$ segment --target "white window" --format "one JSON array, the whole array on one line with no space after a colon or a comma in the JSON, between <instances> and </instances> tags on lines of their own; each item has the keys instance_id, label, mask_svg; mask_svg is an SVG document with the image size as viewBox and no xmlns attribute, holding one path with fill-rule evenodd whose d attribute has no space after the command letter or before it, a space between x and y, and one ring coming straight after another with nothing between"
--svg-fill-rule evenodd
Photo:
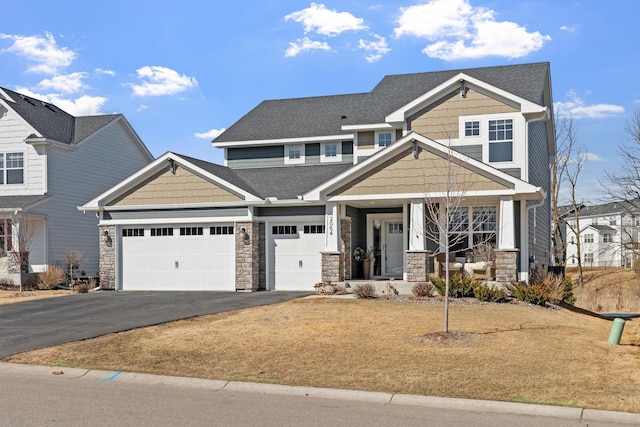
<instances>
[{"instance_id":1,"label":"white window","mask_svg":"<svg viewBox=\"0 0 640 427\"><path fill-rule=\"evenodd\" d=\"M393 140L392 139L393 133L391 132L378 132L376 135L376 143L377 147L381 148L386 147L392 144Z\"/></svg>"},{"instance_id":2,"label":"white window","mask_svg":"<svg viewBox=\"0 0 640 427\"><path fill-rule=\"evenodd\" d=\"M611 243L612 241L612 237L610 233L604 233L603 236L603 242L606 243Z\"/></svg>"},{"instance_id":3,"label":"white window","mask_svg":"<svg viewBox=\"0 0 640 427\"><path fill-rule=\"evenodd\" d=\"M334 142L330 143L325 143L321 144L321 162L338 162L342 161L342 144L339 142Z\"/></svg>"},{"instance_id":4,"label":"white window","mask_svg":"<svg viewBox=\"0 0 640 427\"><path fill-rule=\"evenodd\" d=\"M594 235L590 233L584 235L584 242L587 243L593 243L594 241Z\"/></svg>"},{"instance_id":5,"label":"white window","mask_svg":"<svg viewBox=\"0 0 640 427\"><path fill-rule=\"evenodd\" d=\"M0 248L6 253L12 250L12 228L11 219L0 219Z\"/></svg>"},{"instance_id":6,"label":"white window","mask_svg":"<svg viewBox=\"0 0 640 427\"><path fill-rule=\"evenodd\" d=\"M594 261L594 254L592 253L585 253L584 258L584 262L587 263L593 263Z\"/></svg>"},{"instance_id":7,"label":"white window","mask_svg":"<svg viewBox=\"0 0 640 427\"><path fill-rule=\"evenodd\" d=\"M488 125L489 153L489 162L509 162L513 161L513 119L501 119L499 120L489 120Z\"/></svg>"},{"instance_id":8,"label":"white window","mask_svg":"<svg viewBox=\"0 0 640 427\"><path fill-rule=\"evenodd\" d=\"M449 223L451 252L459 252L471 249L480 244L488 244L495 247L497 234L497 210L495 206L479 206L475 207L463 207L457 208L453 211Z\"/></svg>"},{"instance_id":9,"label":"white window","mask_svg":"<svg viewBox=\"0 0 640 427\"><path fill-rule=\"evenodd\" d=\"M291 145L289 146L285 146L285 164L303 164L305 161L305 154L304 145Z\"/></svg>"},{"instance_id":10,"label":"white window","mask_svg":"<svg viewBox=\"0 0 640 427\"><path fill-rule=\"evenodd\" d=\"M24 184L24 154L19 152L15 153L0 153L0 184Z\"/></svg>"},{"instance_id":11,"label":"white window","mask_svg":"<svg viewBox=\"0 0 640 427\"><path fill-rule=\"evenodd\" d=\"M480 134L480 122L478 121L466 121L465 124L465 131L464 133L465 137L479 136Z\"/></svg>"}]
</instances>

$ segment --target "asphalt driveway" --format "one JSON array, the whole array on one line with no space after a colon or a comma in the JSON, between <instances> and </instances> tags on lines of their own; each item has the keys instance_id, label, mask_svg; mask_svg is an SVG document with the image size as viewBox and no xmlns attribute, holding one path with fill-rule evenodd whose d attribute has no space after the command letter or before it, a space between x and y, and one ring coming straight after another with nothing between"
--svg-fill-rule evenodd
<instances>
[{"instance_id":1,"label":"asphalt driveway","mask_svg":"<svg viewBox=\"0 0 640 427\"><path fill-rule=\"evenodd\" d=\"M85 294L73 294L68 296L36 300L19 303L0 305L0 359L27 351L127 330L198 316L282 302L312 294L307 292L284 292L278 291L245 293L225 292L132 292L103 291Z\"/></svg>"}]
</instances>

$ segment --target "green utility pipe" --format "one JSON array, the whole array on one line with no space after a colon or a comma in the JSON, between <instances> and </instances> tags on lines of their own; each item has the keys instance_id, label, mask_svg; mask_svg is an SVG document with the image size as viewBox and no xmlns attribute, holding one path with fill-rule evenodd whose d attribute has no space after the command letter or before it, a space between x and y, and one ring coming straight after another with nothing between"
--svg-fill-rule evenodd
<instances>
[{"instance_id":1,"label":"green utility pipe","mask_svg":"<svg viewBox=\"0 0 640 427\"><path fill-rule=\"evenodd\" d=\"M609 344L618 345L620 341L623 331L625 323L625 320L621 318L614 318L612 327L608 341Z\"/></svg>"}]
</instances>

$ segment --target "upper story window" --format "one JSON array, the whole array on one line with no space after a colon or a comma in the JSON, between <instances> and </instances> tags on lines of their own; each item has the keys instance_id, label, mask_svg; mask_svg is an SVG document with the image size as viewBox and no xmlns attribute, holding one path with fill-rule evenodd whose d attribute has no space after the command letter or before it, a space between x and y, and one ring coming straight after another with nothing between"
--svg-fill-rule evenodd
<instances>
[{"instance_id":1,"label":"upper story window","mask_svg":"<svg viewBox=\"0 0 640 427\"><path fill-rule=\"evenodd\" d=\"M609 233L604 233L603 236L603 242L606 243L611 243L612 241L612 235Z\"/></svg>"},{"instance_id":2,"label":"upper story window","mask_svg":"<svg viewBox=\"0 0 640 427\"><path fill-rule=\"evenodd\" d=\"M285 147L285 164L300 164L305 162L305 156L304 145L290 145Z\"/></svg>"},{"instance_id":3,"label":"upper story window","mask_svg":"<svg viewBox=\"0 0 640 427\"><path fill-rule=\"evenodd\" d=\"M513 161L513 119L501 119L499 120L491 120L488 122L489 156L489 162L509 162Z\"/></svg>"},{"instance_id":4,"label":"upper story window","mask_svg":"<svg viewBox=\"0 0 640 427\"><path fill-rule=\"evenodd\" d=\"M19 152L17 153L0 153L0 184L24 184L24 154Z\"/></svg>"},{"instance_id":5,"label":"upper story window","mask_svg":"<svg viewBox=\"0 0 640 427\"><path fill-rule=\"evenodd\" d=\"M321 162L338 162L342 161L342 143L332 142L330 143L323 143L321 146Z\"/></svg>"},{"instance_id":6,"label":"upper story window","mask_svg":"<svg viewBox=\"0 0 640 427\"><path fill-rule=\"evenodd\" d=\"M465 137L478 136L480 135L480 122L478 121L466 121L465 124L465 134L464 132Z\"/></svg>"},{"instance_id":7,"label":"upper story window","mask_svg":"<svg viewBox=\"0 0 640 427\"><path fill-rule=\"evenodd\" d=\"M593 243L594 241L594 235L590 233L584 235L584 242L587 243Z\"/></svg>"},{"instance_id":8,"label":"upper story window","mask_svg":"<svg viewBox=\"0 0 640 427\"><path fill-rule=\"evenodd\" d=\"M377 143L377 147L386 147L392 144L392 132L380 132L376 134Z\"/></svg>"},{"instance_id":9,"label":"upper story window","mask_svg":"<svg viewBox=\"0 0 640 427\"><path fill-rule=\"evenodd\" d=\"M614 219L610 219L609 224L611 226L615 226L617 225L617 221L614 217Z\"/></svg>"}]
</instances>

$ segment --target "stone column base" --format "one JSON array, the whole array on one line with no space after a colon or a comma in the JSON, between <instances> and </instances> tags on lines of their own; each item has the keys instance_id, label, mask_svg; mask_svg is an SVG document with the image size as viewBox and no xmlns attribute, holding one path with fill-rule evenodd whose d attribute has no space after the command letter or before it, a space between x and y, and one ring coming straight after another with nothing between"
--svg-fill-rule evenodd
<instances>
[{"instance_id":1,"label":"stone column base","mask_svg":"<svg viewBox=\"0 0 640 427\"><path fill-rule=\"evenodd\" d=\"M322 281L330 281L334 283L344 281L344 260L345 254L342 252L321 252L322 260Z\"/></svg>"},{"instance_id":2,"label":"stone column base","mask_svg":"<svg viewBox=\"0 0 640 427\"><path fill-rule=\"evenodd\" d=\"M428 281L429 275L429 263L430 251L422 250L406 250L406 280L409 282L424 282Z\"/></svg>"},{"instance_id":3,"label":"stone column base","mask_svg":"<svg viewBox=\"0 0 640 427\"><path fill-rule=\"evenodd\" d=\"M519 250L517 249L496 249L495 252L496 257L495 264L496 281L504 283L515 281L518 279L518 271L517 262Z\"/></svg>"}]
</instances>

